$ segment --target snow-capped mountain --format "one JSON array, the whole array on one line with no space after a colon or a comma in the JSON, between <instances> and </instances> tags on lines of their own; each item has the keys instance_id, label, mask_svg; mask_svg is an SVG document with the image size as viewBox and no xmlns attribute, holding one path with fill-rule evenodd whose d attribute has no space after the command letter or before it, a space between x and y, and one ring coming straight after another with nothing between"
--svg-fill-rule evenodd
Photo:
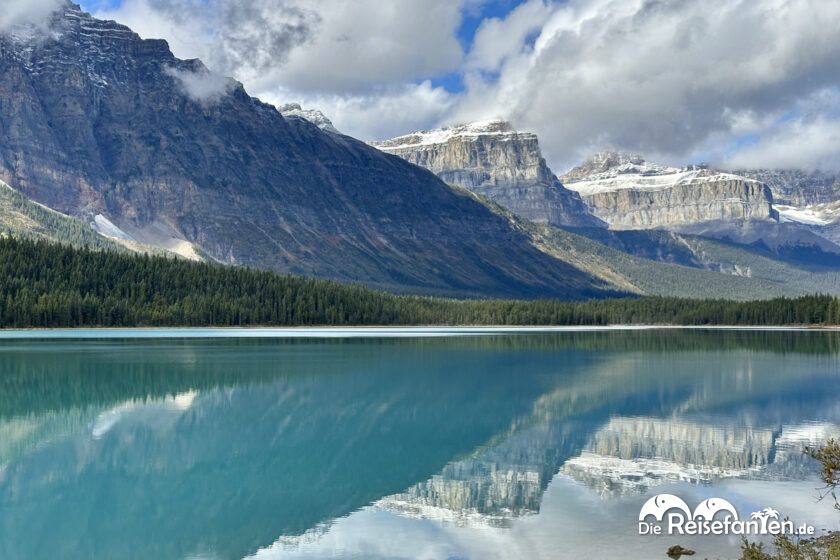
<instances>
[{"instance_id":1,"label":"snow-capped mountain","mask_svg":"<svg viewBox=\"0 0 840 560\"><path fill-rule=\"evenodd\" d=\"M670 167L649 162L639 155L608 151L598 153L561 177L566 187L579 193L597 216L608 223L615 229L643 229L659 227L672 227L714 221L734 221L753 220L778 221L778 213L773 207L773 199L770 189L760 181L710 169L704 166Z\"/></svg>"},{"instance_id":2,"label":"snow-capped mountain","mask_svg":"<svg viewBox=\"0 0 840 560\"><path fill-rule=\"evenodd\" d=\"M287 118L300 118L312 123L319 127L322 131L340 134L331 121L323 112L315 109L303 109L299 103L290 103L277 108L283 116Z\"/></svg>"},{"instance_id":3,"label":"snow-capped mountain","mask_svg":"<svg viewBox=\"0 0 840 560\"><path fill-rule=\"evenodd\" d=\"M840 200L840 172L818 171L806 171L794 169L743 169L730 172L746 177L758 180L766 184L771 189L775 203L793 207L799 207L829 203Z\"/></svg>"},{"instance_id":4,"label":"snow-capped mountain","mask_svg":"<svg viewBox=\"0 0 840 560\"><path fill-rule=\"evenodd\" d=\"M164 247L190 247L219 262L336 279L405 292L448 295L500 295L508 297L588 297L602 293L603 282L540 251L526 234L475 200L460 195L431 174L347 136L326 132L302 120L314 113L290 107L285 118L276 107L256 99L234 80L213 74L198 60L178 60L164 40L144 40L126 26L92 17L77 4L62 0L41 29L23 27L0 36L0 178L27 198L99 228L110 237Z\"/></svg>"},{"instance_id":5,"label":"snow-capped mountain","mask_svg":"<svg viewBox=\"0 0 840 560\"><path fill-rule=\"evenodd\" d=\"M738 174L765 182L772 191L776 208L779 212L781 221L800 225L819 235L836 242L840 241L840 173L824 171L806 171L791 169L763 169L759 170L737 170Z\"/></svg>"},{"instance_id":6,"label":"snow-capped mountain","mask_svg":"<svg viewBox=\"0 0 840 560\"><path fill-rule=\"evenodd\" d=\"M518 215L532 221L560 226L583 227L603 227L603 223L592 215L577 194L565 188L549 168L542 156L537 136L531 133L516 131L509 123L499 120L489 120L426 131L418 132L371 144L383 151L397 155L417 165L429 169L445 181L485 196Z\"/></svg>"}]
</instances>

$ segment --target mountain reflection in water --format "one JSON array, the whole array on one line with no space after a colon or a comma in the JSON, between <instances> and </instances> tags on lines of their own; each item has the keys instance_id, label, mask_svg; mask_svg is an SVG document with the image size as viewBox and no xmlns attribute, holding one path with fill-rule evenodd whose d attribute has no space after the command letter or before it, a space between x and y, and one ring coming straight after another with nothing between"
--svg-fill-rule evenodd
<instances>
[{"instance_id":1,"label":"mountain reflection in water","mask_svg":"<svg viewBox=\"0 0 840 560\"><path fill-rule=\"evenodd\" d=\"M0 348L0 558L142 558L345 557L570 557L599 550L599 541L556 544L544 529L585 507L608 520L610 502L625 504L630 514L615 518L616 532L631 535L643 497L667 485L689 484L694 492L726 483L734 488L801 489L801 499L813 501L815 466L801 454L802 447L840 434L840 346L837 333L660 331L498 336L442 339L226 340L3 342ZM468 531L480 531L485 544L479 545Z\"/></svg>"}]
</instances>

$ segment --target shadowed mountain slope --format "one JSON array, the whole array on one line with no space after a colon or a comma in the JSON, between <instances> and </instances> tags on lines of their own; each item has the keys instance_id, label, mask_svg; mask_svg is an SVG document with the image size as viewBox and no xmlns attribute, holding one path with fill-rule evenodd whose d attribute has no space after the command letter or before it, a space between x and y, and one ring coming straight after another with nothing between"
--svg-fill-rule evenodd
<instances>
[{"instance_id":1,"label":"shadowed mountain slope","mask_svg":"<svg viewBox=\"0 0 840 560\"><path fill-rule=\"evenodd\" d=\"M176 60L163 40L143 40L125 26L93 18L69 2L51 18L48 33L34 33L32 28L16 28L0 37L0 177L36 201L89 222L99 215L137 242L166 246L182 241L194 244L218 261L292 273L327 277L405 292L441 294L579 298L601 295L604 283L535 249L526 235L467 196L459 196L429 172L345 136L326 132L300 118L287 119L274 107L249 96L239 83L213 75L198 60Z\"/></svg>"}]
</instances>

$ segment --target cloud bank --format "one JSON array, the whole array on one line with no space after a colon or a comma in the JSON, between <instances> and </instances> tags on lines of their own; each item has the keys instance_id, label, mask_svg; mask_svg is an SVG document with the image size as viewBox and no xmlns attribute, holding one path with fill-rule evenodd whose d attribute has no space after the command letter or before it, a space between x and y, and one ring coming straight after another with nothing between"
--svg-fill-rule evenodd
<instances>
[{"instance_id":1,"label":"cloud bank","mask_svg":"<svg viewBox=\"0 0 840 560\"><path fill-rule=\"evenodd\" d=\"M501 17L486 17L466 43L459 30L467 15L494 3L490 0L353 0L255 0L247 4L236 0L123 0L120 8L98 14L124 22L146 37L166 37L179 57L201 57L212 69L243 81L249 92L278 104L297 101L325 112L341 131L364 138L376 139L454 122L504 115L520 128L539 133L548 160L559 172L595 150L607 147L641 152L668 162L709 161L807 167L834 166L840 107L840 3L821 0L588 0L521 0ZM464 87L444 86L448 75ZM812 101L817 97L824 99L818 108ZM791 146L799 136L804 145Z\"/></svg>"},{"instance_id":2,"label":"cloud bank","mask_svg":"<svg viewBox=\"0 0 840 560\"><path fill-rule=\"evenodd\" d=\"M4 0L0 9L0 33L7 31L14 26L24 24L39 24L43 22L47 16L57 9L62 2L61 0Z\"/></svg>"},{"instance_id":3,"label":"cloud bank","mask_svg":"<svg viewBox=\"0 0 840 560\"><path fill-rule=\"evenodd\" d=\"M811 0L682 0L674 3L655 0L573 0L565 5L552 7L537 0L522 5L504 21L484 25L476 39L476 46L512 32L522 37L520 11L532 11L534 23L545 17L544 8L552 10L533 42L521 41L495 60L502 60L499 77L487 79L477 71L460 110L465 117L477 116L488 107L507 113L519 126L535 129L542 137L550 159L570 164L592 150L607 146L682 159L696 154L709 139L737 133L745 121L775 120L795 108L799 101L822 89L840 84L840 3Z\"/></svg>"},{"instance_id":4,"label":"cloud bank","mask_svg":"<svg viewBox=\"0 0 840 560\"><path fill-rule=\"evenodd\" d=\"M218 101L233 90L236 84L234 80L220 75L203 68L195 70L185 70L172 67L166 67L163 72L174 78L182 92L194 101L204 104L211 104Z\"/></svg>"}]
</instances>

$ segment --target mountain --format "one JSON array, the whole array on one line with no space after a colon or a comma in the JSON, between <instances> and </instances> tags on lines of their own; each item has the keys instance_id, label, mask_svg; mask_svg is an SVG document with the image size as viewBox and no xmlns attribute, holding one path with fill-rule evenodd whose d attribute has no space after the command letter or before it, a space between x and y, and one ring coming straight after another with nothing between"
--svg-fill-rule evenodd
<instances>
[{"instance_id":1,"label":"mountain","mask_svg":"<svg viewBox=\"0 0 840 560\"><path fill-rule=\"evenodd\" d=\"M555 258L587 272L620 290L638 294L692 298L723 298L735 300L755 300L763 298L821 293L840 294L840 263L835 262L835 267L817 266L807 262L792 263L770 250L756 245L746 246L728 241L662 230L619 230L589 229L576 232L527 221L485 199L486 205L531 235L534 245ZM836 255L805 251L800 250L799 259L836 259Z\"/></svg>"},{"instance_id":2,"label":"mountain","mask_svg":"<svg viewBox=\"0 0 840 560\"><path fill-rule=\"evenodd\" d=\"M762 169L758 170L736 170L738 174L764 182L771 189L781 221L800 225L814 233L836 243L840 242L840 173L824 171L805 171L793 169Z\"/></svg>"},{"instance_id":3,"label":"mountain","mask_svg":"<svg viewBox=\"0 0 840 560\"><path fill-rule=\"evenodd\" d=\"M755 220L734 219L714 222L700 221L701 225L713 227L716 239L705 239L696 232L681 233L656 229L606 229L602 227L569 228L567 223L584 224L584 220L553 220L545 218L552 210L552 200L532 195L524 205L524 199L506 196L510 189L500 189L499 184L518 184L515 193L545 193L543 187L535 187L531 178L552 175L541 156L536 135L515 132L509 124L501 121L487 121L407 135L373 145L426 167L457 188L471 194L518 229L529 233L534 247L623 291L640 294L685 297L724 297L737 300L819 292L840 293L839 275L831 270L809 270L797 265L840 266L835 250L840 248L800 228L790 228L771 219ZM592 176L613 173L621 165L645 166L658 173L657 182L674 173L685 177L690 173L648 164L641 157L603 154L601 158L592 158L565 177L574 186ZM694 186L699 196L717 197L714 180ZM771 197L760 184L754 183L761 193L759 205L764 205L768 215L772 215ZM741 203L724 199L722 209L733 212L741 207ZM693 170L696 176L714 177L719 174L703 170ZM668 212L672 201L664 201L661 211ZM768 241L761 241L759 226L763 227ZM688 223L672 226L677 229L699 225ZM675 211L686 213L692 205L687 206ZM721 215L710 211L709 216Z\"/></svg>"},{"instance_id":4,"label":"mountain","mask_svg":"<svg viewBox=\"0 0 840 560\"><path fill-rule=\"evenodd\" d=\"M96 228L70 216L62 214L29 199L4 182L0 180L0 231L5 234L17 237L55 242L76 247L116 251L131 251L162 255L165 251L146 245L140 244L132 240L97 232Z\"/></svg>"},{"instance_id":5,"label":"mountain","mask_svg":"<svg viewBox=\"0 0 840 560\"><path fill-rule=\"evenodd\" d=\"M457 193L429 172L347 136L323 131L300 117L284 118L278 109L248 95L242 85L209 72L200 61L175 59L164 40L143 40L124 25L96 19L68 1L51 17L45 32L17 27L0 38L0 178L37 202L141 243L168 246L188 244L215 261L349 281L404 292L456 295L581 298L605 294L603 282L531 247L529 237L470 197Z\"/></svg>"},{"instance_id":6,"label":"mountain","mask_svg":"<svg viewBox=\"0 0 840 560\"><path fill-rule=\"evenodd\" d=\"M738 169L731 172L742 176L760 181L769 187L777 204L781 204L789 206L802 206L840 201L840 173L816 170L812 171L806 171L794 169Z\"/></svg>"},{"instance_id":7,"label":"mountain","mask_svg":"<svg viewBox=\"0 0 840 560\"><path fill-rule=\"evenodd\" d=\"M778 213L773 207L773 198L769 188L757 180L696 166L677 168L654 164L637 155L609 151L596 154L561 177L566 187L579 193L595 214L615 229L646 229L660 227L671 227L717 220L751 220L778 221Z\"/></svg>"},{"instance_id":8,"label":"mountain","mask_svg":"<svg viewBox=\"0 0 840 560\"><path fill-rule=\"evenodd\" d=\"M314 124L324 131L340 134L328 117L318 110L312 109L303 109L299 103L290 103L277 108L285 118L300 118L305 120Z\"/></svg>"},{"instance_id":9,"label":"mountain","mask_svg":"<svg viewBox=\"0 0 840 560\"><path fill-rule=\"evenodd\" d=\"M532 197L526 206L521 199L507 197L498 185L508 180L526 186L532 177L547 173L554 177L542 159L536 135L515 132L509 124L501 121L487 121L407 135L373 145L426 167L457 188L461 188L531 237L533 245L555 258L584 271L621 290L639 294L684 297L722 297L741 300L819 292L840 293L840 276L832 270L802 268L809 266L840 266L835 250L840 248L805 230L778 223L774 219L752 220L735 219L673 225L674 230L705 226L706 232L680 232L655 229L608 229L597 227L565 228L544 217L551 211L551 201ZM613 173L622 163L648 167L662 177L683 172L646 163L642 157L603 153L600 158L592 158L565 176L572 186L592 176ZM695 185L701 196L708 190L715 199L715 181ZM761 187L761 202L772 215L771 196ZM723 200L724 209L735 210L741 203ZM695 175L713 177L718 174L704 170L694 170ZM663 210L669 210L669 201L663 203ZM712 239L700 237L707 232Z\"/></svg>"},{"instance_id":10,"label":"mountain","mask_svg":"<svg viewBox=\"0 0 840 560\"><path fill-rule=\"evenodd\" d=\"M603 223L592 215L577 194L565 188L545 163L536 134L517 132L507 121L491 120L414 133L370 144L385 152L397 155L436 174L447 183L457 185L484 196L522 217L535 222L558 226L583 227L604 227Z\"/></svg>"}]
</instances>

